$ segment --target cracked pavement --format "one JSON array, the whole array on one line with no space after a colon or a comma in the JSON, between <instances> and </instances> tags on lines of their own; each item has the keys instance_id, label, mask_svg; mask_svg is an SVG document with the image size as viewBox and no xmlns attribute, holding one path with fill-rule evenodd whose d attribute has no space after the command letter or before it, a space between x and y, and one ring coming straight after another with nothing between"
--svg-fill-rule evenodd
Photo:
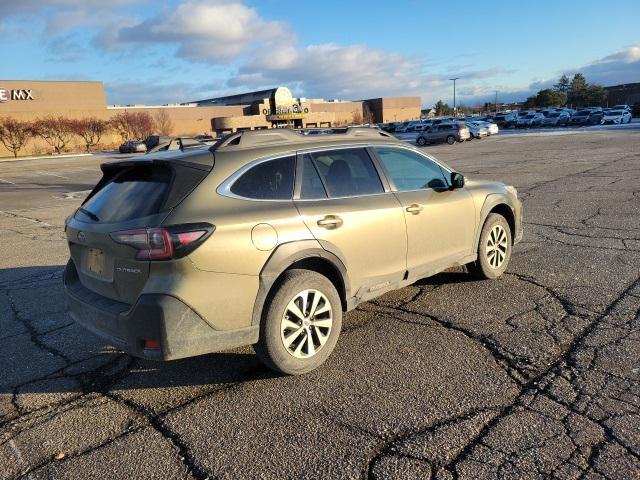
<instances>
[{"instance_id":1,"label":"cracked pavement","mask_svg":"<svg viewBox=\"0 0 640 480\"><path fill-rule=\"evenodd\" d=\"M99 176L100 157L0 163L0 177L12 183L0 183L0 232L4 246L0 267L0 478L270 478L467 479L489 478L640 479L640 132L635 130L582 135L501 137L425 149L467 175L515 184L524 202L525 237L515 248L507 273L497 281L473 281L459 267L359 306L344 318L343 332L333 355L321 369L299 377L282 377L259 365L250 347L162 364L127 357L76 326L65 313L60 272L68 257L61 225ZM57 176L38 174L52 170Z\"/></svg>"}]
</instances>

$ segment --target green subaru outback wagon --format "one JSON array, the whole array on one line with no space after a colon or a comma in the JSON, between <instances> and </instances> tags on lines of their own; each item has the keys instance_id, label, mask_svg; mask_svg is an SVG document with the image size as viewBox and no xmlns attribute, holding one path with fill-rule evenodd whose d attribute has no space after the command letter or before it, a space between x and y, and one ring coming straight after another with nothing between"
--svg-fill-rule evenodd
<instances>
[{"instance_id":1,"label":"green subaru outback wagon","mask_svg":"<svg viewBox=\"0 0 640 480\"><path fill-rule=\"evenodd\" d=\"M507 267L513 246L522 236L521 203L514 188L501 183L467 179L424 152L374 128L351 128L324 135L306 136L291 130L277 129L236 133L207 148L160 152L102 165L103 177L65 225L71 257L64 273L65 292L73 319L114 346L136 356L161 360L177 359L251 344L265 365L289 374L300 374L320 366L332 352L340 335L343 313L365 301L457 265L466 265L472 275L488 279L499 277Z\"/></svg>"}]
</instances>

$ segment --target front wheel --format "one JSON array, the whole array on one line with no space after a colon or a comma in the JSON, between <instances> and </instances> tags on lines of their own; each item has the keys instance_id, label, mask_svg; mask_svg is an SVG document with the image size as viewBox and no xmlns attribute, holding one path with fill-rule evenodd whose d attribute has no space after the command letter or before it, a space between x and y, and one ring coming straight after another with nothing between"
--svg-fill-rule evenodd
<instances>
[{"instance_id":1,"label":"front wheel","mask_svg":"<svg viewBox=\"0 0 640 480\"><path fill-rule=\"evenodd\" d=\"M426 145L426 141L424 137L419 136L416 141L419 146L424 146Z\"/></svg>"},{"instance_id":2,"label":"front wheel","mask_svg":"<svg viewBox=\"0 0 640 480\"><path fill-rule=\"evenodd\" d=\"M257 355L264 364L273 369L286 374L301 374L306 373L318 367L329 357L335 346L341 330L342 314L342 307L339 295L332 283L325 277L313 271L295 269L286 272L277 286L274 294L270 296L261 322L259 342L253 347Z\"/></svg>"},{"instance_id":3,"label":"front wheel","mask_svg":"<svg viewBox=\"0 0 640 480\"><path fill-rule=\"evenodd\" d=\"M456 141L454 136L452 135L448 135L446 139L446 143L450 145L453 145L455 142Z\"/></svg>"},{"instance_id":4,"label":"front wheel","mask_svg":"<svg viewBox=\"0 0 640 480\"><path fill-rule=\"evenodd\" d=\"M483 226L480 236L477 253L478 257L476 261L467 264L467 268L470 274L479 279L493 279L497 278L503 274L507 267L510 259L512 246L512 240L510 227L506 219L500 214L492 213L487 218Z\"/></svg>"}]
</instances>

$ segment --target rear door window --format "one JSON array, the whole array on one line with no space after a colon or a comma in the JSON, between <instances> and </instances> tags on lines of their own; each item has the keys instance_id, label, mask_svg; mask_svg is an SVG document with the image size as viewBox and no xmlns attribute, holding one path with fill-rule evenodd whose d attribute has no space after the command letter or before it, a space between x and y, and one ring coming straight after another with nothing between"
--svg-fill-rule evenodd
<instances>
[{"instance_id":1,"label":"rear door window","mask_svg":"<svg viewBox=\"0 0 640 480\"><path fill-rule=\"evenodd\" d=\"M348 148L315 152L304 156L309 156L321 178L328 196L334 198L385 193L381 181L370 157L364 148Z\"/></svg>"},{"instance_id":2,"label":"rear door window","mask_svg":"<svg viewBox=\"0 0 640 480\"><path fill-rule=\"evenodd\" d=\"M84 221L103 222L107 223L120 222L156 214L160 212L168 195L173 173L169 168L157 166L140 166L128 168L119 172L89 199L76 214L76 218Z\"/></svg>"},{"instance_id":3,"label":"rear door window","mask_svg":"<svg viewBox=\"0 0 640 480\"><path fill-rule=\"evenodd\" d=\"M232 185L230 189L231 193L238 196L249 199L264 200L288 200L292 199L294 183L295 161L295 156L288 156L262 162L252 167L240 176Z\"/></svg>"}]
</instances>

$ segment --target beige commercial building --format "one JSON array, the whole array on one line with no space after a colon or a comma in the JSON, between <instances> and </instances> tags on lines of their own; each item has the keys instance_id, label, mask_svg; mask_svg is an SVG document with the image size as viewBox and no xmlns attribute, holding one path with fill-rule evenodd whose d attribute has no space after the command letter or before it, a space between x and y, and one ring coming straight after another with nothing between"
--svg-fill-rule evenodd
<instances>
[{"instance_id":1,"label":"beige commercial building","mask_svg":"<svg viewBox=\"0 0 640 480\"><path fill-rule=\"evenodd\" d=\"M60 115L71 118L95 117L107 120L116 114L126 110L145 111L156 117L161 109L166 112L173 126L172 134L177 136L214 135L244 130L287 127L292 128L332 127L353 124L404 121L420 118L421 97L387 97L353 101L327 101L320 99L295 98L286 86L241 94L195 101L190 103L155 106L138 105L108 106L102 82L68 81L42 81L0 80L0 117L8 116L28 121L43 117ZM24 155L48 152L48 147L41 141L34 139L19 154ZM115 135L108 135L101 143L109 148L120 141ZM0 157L9 154L0 144ZM80 145L79 141L69 149L75 149Z\"/></svg>"}]
</instances>

